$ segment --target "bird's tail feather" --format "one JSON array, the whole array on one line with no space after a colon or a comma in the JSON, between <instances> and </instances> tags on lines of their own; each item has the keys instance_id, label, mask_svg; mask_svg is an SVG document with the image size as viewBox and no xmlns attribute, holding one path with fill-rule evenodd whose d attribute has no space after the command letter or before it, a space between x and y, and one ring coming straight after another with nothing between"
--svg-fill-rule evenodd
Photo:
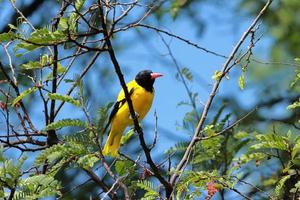
<instances>
[{"instance_id":1,"label":"bird's tail feather","mask_svg":"<svg viewBox=\"0 0 300 200\"><path fill-rule=\"evenodd\" d=\"M118 155L118 151L120 147L120 143L122 135L122 131L121 133L114 133L110 132L107 140L102 152L103 155L105 156L109 155L113 157L117 157Z\"/></svg>"}]
</instances>

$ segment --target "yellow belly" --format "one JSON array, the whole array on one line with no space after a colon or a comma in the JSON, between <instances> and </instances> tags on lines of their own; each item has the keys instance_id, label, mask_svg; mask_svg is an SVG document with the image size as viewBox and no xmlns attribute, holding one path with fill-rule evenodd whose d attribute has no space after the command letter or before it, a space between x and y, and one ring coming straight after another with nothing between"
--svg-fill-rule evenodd
<instances>
[{"instance_id":1,"label":"yellow belly","mask_svg":"<svg viewBox=\"0 0 300 200\"><path fill-rule=\"evenodd\" d=\"M135 112L138 114L138 118L140 122L143 119L150 109L153 101L153 93L151 93L147 91L141 87L137 87L139 88L135 88L133 93L131 96L131 98ZM128 126L133 124L133 121L130 114L129 109L127 102L119 109L119 110L114 117L112 121L112 126L116 125L117 126L126 128Z\"/></svg>"},{"instance_id":2,"label":"yellow belly","mask_svg":"<svg viewBox=\"0 0 300 200\"><path fill-rule=\"evenodd\" d=\"M111 129L106 143L103 149L103 155L107 155L111 154L113 156L118 156L118 150L120 146L120 142L122 134L126 127L132 125L133 121L130 114L127 102L125 104L120 106L119 109L113 118L111 123ZM130 96L133 104L134 109L138 116L138 120L141 121L149 111L151 107L154 95L154 90L153 93L147 91L136 83L135 81L132 81L127 84L128 91L132 92ZM121 102L125 97L123 90L119 94L117 101Z\"/></svg>"}]
</instances>

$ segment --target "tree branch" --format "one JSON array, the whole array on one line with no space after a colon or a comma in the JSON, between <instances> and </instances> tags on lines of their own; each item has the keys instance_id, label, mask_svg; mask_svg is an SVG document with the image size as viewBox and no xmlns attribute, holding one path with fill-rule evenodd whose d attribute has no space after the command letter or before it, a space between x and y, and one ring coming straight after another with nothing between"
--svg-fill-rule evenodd
<instances>
[{"instance_id":1,"label":"tree branch","mask_svg":"<svg viewBox=\"0 0 300 200\"><path fill-rule=\"evenodd\" d=\"M190 155L195 144L201 135L201 131L212 103L220 84L225 75L225 73L230 64L233 60L238 50L252 30L256 25L261 17L265 13L272 2L274 0L268 0L267 2L256 17L248 28L241 37L239 41L234 48L225 63L221 71L222 73L220 77L216 82L214 85L203 111L201 117L199 121L192 139L189 144L182 158L177 166L175 171L178 172L182 171L185 167L188 162ZM172 186L176 185L176 181L180 174L181 173L174 173L171 178L170 182Z\"/></svg>"},{"instance_id":2,"label":"tree branch","mask_svg":"<svg viewBox=\"0 0 300 200\"><path fill-rule=\"evenodd\" d=\"M54 45L53 48L53 58L54 62L53 65L53 69L52 74L53 72L52 89L51 93L56 93L57 87L57 79L58 59L58 45ZM52 27L52 31L55 32L57 29L60 19L63 15L64 12L67 8L69 4L66 4L63 0L62 3L61 9L57 17L56 17ZM50 146L58 143L59 140L58 139L55 130L50 130L48 131L47 144ZM55 116L55 99L52 99L50 105L50 112L49 123L50 123L54 122ZM48 124L48 122L45 123Z\"/></svg>"},{"instance_id":3,"label":"tree branch","mask_svg":"<svg viewBox=\"0 0 300 200\"><path fill-rule=\"evenodd\" d=\"M25 7L21 9L20 10L24 17L28 17L32 15L44 2L47 2L43 0L35 0L30 3L30 4ZM14 15L12 16L7 24L11 24L16 25L16 21L19 13L14 13ZM0 32L7 32L11 29L10 28L9 26L5 26Z\"/></svg>"},{"instance_id":4,"label":"tree branch","mask_svg":"<svg viewBox=\"0 0 300 200\"><path fill-rule=\"evenodd\" d=\"M113 191L109 191L109 189L107 185L91 170L84 169L84 170L89 176L92 180L102 188L105 193L106 191L108 195L112 200L116 200L118 199L114 193Z\"/></svg>"},{"instance_id":5,"label":"tree branch","mask_svg":"<svg viewBox=\"0 0 300 200\"><path fill-rule=\"evenodd\" d=\"M109 37L110 37L110 34L108 33L106 23L102 6L102 2L99 0L98 1L101 23L103 31L104 38L105 38L111 60L113 64L123 90L125 95L126 100L128 104L129 110L134 123L135 130L137 131L141 145L143 149L148 163L153 171L154 174L165 188L167 197L169 197L171 193L172 189L172 188L168 181L165 180L160 173L160 172L156 165L153 161L150 153L150 149L146 145L143 132L140 126L139 125L138 119L135 113L131 99L125 82L124 79L120 66L115 55L115 53Z\"/></svg>"}]
</instances>

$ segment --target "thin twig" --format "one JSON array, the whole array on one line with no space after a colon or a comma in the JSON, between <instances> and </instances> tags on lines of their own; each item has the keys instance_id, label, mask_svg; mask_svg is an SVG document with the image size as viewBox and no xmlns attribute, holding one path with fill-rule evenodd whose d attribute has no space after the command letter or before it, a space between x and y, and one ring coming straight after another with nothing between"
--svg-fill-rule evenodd
<instances>
[{"instance_id":1,"label":"thin twig","mask_svg":"<svg viewBox=\"0 0 300 200\"><path fill-rule=\"evenodd\" d=\"M197 141L207 140L210 139L214 137L216 137L223 134L231 129L235 126L239 124L242 121L248 117L258 109L256 106L254 109L253 109L245 115L244 116L237 120L233 123L221 131L213 135L205 137L197 137Z\"/></svg>"},{"instance_id":2,"label":"thin twig","mask_svg":"<svg viewBox=\"0 0 300 200\"><path fill-rule=\"evenodd\" d=\"M170 32L153 26L147 24L135 23L137 24L132 24L128 25L128 28L126 27L127 29L133 27L137 27L138 26L142 27L162 33L179 40L200 50L218 57L225 58L229 58L226 56L221 54L214 51L212 51L197 44L192 42L189 40L177 35ZM115 32L121 31L117 29Z\"/></svg>"},{"instance_id":3,"label":"thin twig","mask_svg":"<svg viewBox=\"0 0 300 200\"><path fill-rule=\"evenodd\" d=\"M187 83L182 73L182 71L178 63L173 54L169 44L167 44L166 40L163 38L161 34L159 34L160 37L163 43L166 47L168 51L169 55L174 63L182 83L183 83L184 86L188 96L190 100L190 102L196 114L197 120L198 122L200 119L200 117L197 111L197 107L195 101L192 96L192 92L190 90L187 85Z\"/></svg>"}]
</instances>

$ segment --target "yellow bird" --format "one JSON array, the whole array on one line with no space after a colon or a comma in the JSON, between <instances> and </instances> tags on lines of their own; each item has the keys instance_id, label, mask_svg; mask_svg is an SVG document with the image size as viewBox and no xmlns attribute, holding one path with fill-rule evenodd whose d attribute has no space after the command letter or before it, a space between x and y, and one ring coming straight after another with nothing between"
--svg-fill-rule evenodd
<instances>
[{"instance_id":1,"label":"yellow bird","mask_svg":"<svg viewBox=\"0 0 300 200\"><path fill-rule=\"evenodd\" d=\"M133 121L131 117L128 105L126 100L125 95L123 90L121 90L118 96L117 101L114 105L113 109L110 115L108 123L104 130L105 131L111 122L111 128L109 133L108 138L102 152L104 156L109 155L113 157L118 156L118 151L120 147L120 142L122 135L127 126L133 125ZM137 74L134 80L130 81L127 85L128 91L133 104L134 109L138 117L138 120L141 121L149 111L151 107L154 96L154 90L153 85L156 78L157 78L163 75L159 73L154 73L150 70L143 70Z\"/></svg>"}]
</instances>

